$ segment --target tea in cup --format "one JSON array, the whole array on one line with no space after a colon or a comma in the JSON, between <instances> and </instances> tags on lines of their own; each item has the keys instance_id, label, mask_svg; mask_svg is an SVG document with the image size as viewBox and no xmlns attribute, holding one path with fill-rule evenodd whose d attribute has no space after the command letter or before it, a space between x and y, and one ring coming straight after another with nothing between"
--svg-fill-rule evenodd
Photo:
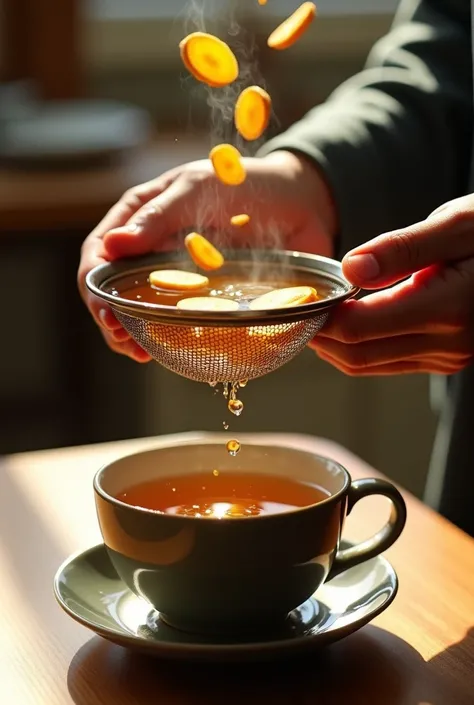
<instances>
[{"instance_id":1,"label":"tea in cup","mask_svg":"<svg viewBox=\"0 0 474 705\"><path fill-rule=\"evenodd\" d=\"M405 526L406 510L402 496L392 484L380 479L365 479L352 482L348 471L335 461L295 448L246 441L238 457L229 456L222 441L204 439L178 445L173 444L123 457L104 466L95 476L94 487L98 518L105 545L115 569L130 590L150 603L169 625L188 632L228 634L272 630L283 623L291 611L306 601L325 581L389 548L399 536ZM372 539L344 550L339 550L342 527L346 516L358 500L375 493L388 497L393 505L389 520Z\"/></svg>"}]
</instances>

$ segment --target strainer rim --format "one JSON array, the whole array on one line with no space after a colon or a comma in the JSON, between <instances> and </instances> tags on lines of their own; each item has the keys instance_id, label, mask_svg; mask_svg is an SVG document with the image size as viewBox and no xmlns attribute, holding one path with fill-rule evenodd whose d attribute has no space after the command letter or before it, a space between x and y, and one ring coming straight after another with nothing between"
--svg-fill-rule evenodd
<instances>
[{"instance_id":1,"label":"strainer rim","mask_svg":"<svg viewBox=\"0 0 474 705\"><path fill-rule=\"evenodd\" d=\"M155 252L144 255L103 263L90 270L85 279L86 287L91 293L115 308L134 316L176 325L255 325L274 324L280 321L298 320L313 317L320 314L336 305L356 296L361 289L349 283L343 274L341 263L337 260L319 255L291 250L249 250L245 248L221 250L227 263L232 264L252 264L256 259L260 262L280 262L299 271L309 270L312 274L341 287L343 291L318 301L285 308L261 310L246 309L235 311L189 311L169 305L132 300L108 293L101 288L116 277L125 274L131 274L161 264L183 264L192 265L184 251Z\"/></svg>"}]
</instances>

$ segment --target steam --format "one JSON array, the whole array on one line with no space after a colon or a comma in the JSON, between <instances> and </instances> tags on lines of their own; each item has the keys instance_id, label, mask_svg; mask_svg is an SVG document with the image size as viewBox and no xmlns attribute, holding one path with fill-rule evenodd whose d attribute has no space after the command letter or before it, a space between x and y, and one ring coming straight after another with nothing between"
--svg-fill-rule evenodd
<instances>
[{"instance_id":1,"label":"steam","mask_svg":"<svg viewBox=\"0 0 474 705\"><path fill-rule=\"evenodd\" d=\"M248 142L241 137L234 127L234 109L236 100L243 89L251 85L257 85L265 89L268 87L259 67L256 42L251 32L239 23L239 11L245 4L244 0L189 0L185 13L185 35L195 31L208 32L221 38L229 44L237 58L239 65L239 76L232 84L223 88L212 88L203 84L186 83L187 88L191 87L191 96L199 94L204 98L208 109L210 148L221 143L229 143L235 145L244 158L254 156L260 146L265 140L265 135L259 140ZM281 230L281 223L269 223L267 217L264 224L259 223L254 207L252 211L252 239L249 252L252 262L252 279L258 279L260 270L259 261L255 250L271 248L280 250L285 248ZM223 209L223 204L218 194L223 191L216 183L213 188L206 191L200 201L197 211L193 214L196 228L206 230L203 226L211 220L222 221L219 215L219 209ZM229 233L223 229L214 233L214 240L219 247L230 247ZM253 203L266 200L265 186L261 184L260 191L253 190L250 196ZM246 212L245 205L239 202L239 212ZM250 3L254 4L257 0L246 0ZM227 197L226 208L227 213L229 201ZM268 264L265 270L268 276Z\"/></svg>"},{"instance_id":2,"label":"steam","mask_svg":"<svg viewBox=\"0 0 474 705\"><path fill-rule=\"evenodd\" d=\"M245 87L255 84L265 88L265 83L259 69L255 42L250 32L240 25L238 18L238 9L243 3L236 0L189 0L186 12L185 23L186 34L195 31L209 32L220 37L230 45L239 63L239 76L233 84L217 89L202 85L200 89L205 91L205 99L209 112L211 147L222 142L233 143L245 157L256 153L259 144L248 143L236 133L233 122L234 107L237 97Z\"/></svg>"}]
</instances>

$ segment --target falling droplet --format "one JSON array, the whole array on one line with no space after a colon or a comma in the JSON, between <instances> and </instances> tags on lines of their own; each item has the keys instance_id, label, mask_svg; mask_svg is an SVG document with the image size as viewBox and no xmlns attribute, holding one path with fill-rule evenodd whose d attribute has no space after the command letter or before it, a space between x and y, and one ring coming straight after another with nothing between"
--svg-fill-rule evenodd
<instances>
[{"instance_id":1,"label":"falling droplet","mask_svg":"<svg viewBox=\"0 0 474 705\"><path fill-rule=\"evenodd\" d=\"M224 421L223 424L223 426L224 430L228 430L229 429L229 425L228 423Z\"/></svg>"},{"instance_id":2,"label":"falling droplet","mask_svg":"<svg viewBox=\"0 0 474 705\"><path fill-rule=\"evenodd\" d=\"M216 477L220 476L219 475L219 470L215 469L212 472L212 474Z\"/></svg>"},{"instance_id":3,"label":"falling droplet","mask_svg":"<svg viewBox=\"0 0 474 705\"><path fill-rule=\"evenodd\" d=\"M241 449L241 445L239 441L237 440L229 440L226 445L227 450L230 455L232 456L236 456L240 450Z\"/></svg>"},{"instance_id":4,"label":"falling droplet","mask_svg":"<svg viewBox=\"0 0 474 705\"><path fill-rule=\"evenodd\" d=\"M243 402L241 400L237 399L230 399L228 403L228 407L230 412L237 416L240 416L243 410L244 406Z\"/></svg>"}]
</instances>

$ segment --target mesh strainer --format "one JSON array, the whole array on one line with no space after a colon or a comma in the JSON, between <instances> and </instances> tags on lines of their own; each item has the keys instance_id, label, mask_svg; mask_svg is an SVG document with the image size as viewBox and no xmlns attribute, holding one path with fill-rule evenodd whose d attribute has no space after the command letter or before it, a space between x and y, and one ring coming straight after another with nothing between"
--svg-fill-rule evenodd
<instances>
[{"instance_id":1,"label":"mesh strainer","mask_svg":"<svg viewBox=\"0 0 474 705\"><path fill-rule=\"evenodd\" d=\"M294 358L319 331L325 323L332 308L341 302L355 296L359 291L344 279L340 262L314 255L272 250L241 250L223 251L226 263L218 274L242 280L253 272L258 279L293 281L313 286L326 297L322 300L294 307L261 311L243 310L228 312L202 312L181 310L173 306L147 303L142 301L125 299L113 293L120 280L143 276L156 269L182 269L196 271L185 252L151 254L144 257L118 261L98 266L87 275L86 284L91 292L109 304L118 320L134 339L158 362L175 373L193 380L210 383L235 382L257 378L275 370Z\"/></svg>"}]
</instances>

